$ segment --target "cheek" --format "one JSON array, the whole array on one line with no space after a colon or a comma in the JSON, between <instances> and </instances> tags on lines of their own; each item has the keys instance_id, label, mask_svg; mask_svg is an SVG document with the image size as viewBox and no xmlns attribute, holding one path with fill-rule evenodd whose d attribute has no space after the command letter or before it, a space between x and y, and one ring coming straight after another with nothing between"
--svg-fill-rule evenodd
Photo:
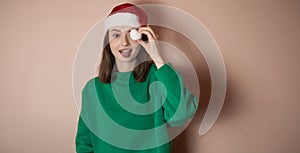
<instances>
[{"instance_id":1,"label":"cheek","mask_svg":"<svg viewBox=\"0 0 300 153\"><path fill-rule=\"evenodd\" d=\"M110 47L112 51L117 50L118 46L118 42L116 40L112 40L111 42L110 40Z\"/></svg>"},{"instance_id":2,"label":"cheek","mask_svg":"<svg viewBox=\"0 0 300 153\"><path fill-rule=\"evenodd\" d=\"M117 56L119 56L119 52L116 46L111 43L110 42L110 46L112 54L116 57Z\"/></svg>"},{"instance_id":3,"label":"cheek","mask_svg":"<svg viewBox=\"0 0 300 153\"><path fill-rule=\"evenodd\" d=\"M135 42L132 46L135 51L136 51L140 50L141 46L141 45L136 42L136 44Z\"/></svg>"},{"instance_id":4,"label":"cheek","mask_svg":"<svg viewBox=\"0 0 300 153\"><path fill-rule=\"evenodd\" d=\"M141 46L138 45L134 47L134 55L138 55L139 51L140 53Z\"/></svg>"}]
</instances>

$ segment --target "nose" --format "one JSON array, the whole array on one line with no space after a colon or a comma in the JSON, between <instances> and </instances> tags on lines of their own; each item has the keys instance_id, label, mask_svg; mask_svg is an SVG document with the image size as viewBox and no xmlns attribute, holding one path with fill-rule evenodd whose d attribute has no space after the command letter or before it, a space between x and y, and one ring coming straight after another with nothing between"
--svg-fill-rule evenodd
<instances>
[{"instance_id":1,"label":"nose","mask_svg":"<svg viewBox=\"0 0 300 153\"><path fill-rule=\"evenodd\" d=\"M121 45L124 46L128 46L129 44L129 39L128 41L129 36L128 38L128 33L124 32L121 36Z\"/></svg>"}]
</instances>

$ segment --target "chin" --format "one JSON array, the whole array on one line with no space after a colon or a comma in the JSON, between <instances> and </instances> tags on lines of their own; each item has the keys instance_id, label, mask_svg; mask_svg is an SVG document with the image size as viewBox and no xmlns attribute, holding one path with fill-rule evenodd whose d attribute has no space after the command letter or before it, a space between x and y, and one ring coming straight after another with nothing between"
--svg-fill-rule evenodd
<instances>
[{"instance_id":1,"label":"chin","mask_svg":"<svg viewBox=\"0 0 300 153\"><path fill-rule=\"evenodd\" d=\"M131 62L137 59L136 57L131 57L125 58L121 56L123 55L121 55L116 59L119 60L121 62Z\"/></svg>"}]
</instances>

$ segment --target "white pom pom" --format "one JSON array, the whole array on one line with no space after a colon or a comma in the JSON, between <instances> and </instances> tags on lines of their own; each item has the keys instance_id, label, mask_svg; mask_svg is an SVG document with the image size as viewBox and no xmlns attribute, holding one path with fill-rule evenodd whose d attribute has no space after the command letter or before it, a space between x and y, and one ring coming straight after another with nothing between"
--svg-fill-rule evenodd
<instances>
[{"instance_id":1,"label":"white pom pom","mask_svg":"<svg viewBox=\"0 0 300 153\"><path fill-rule=\"evenodd\" d=\"M136 29L132 29L130 32L130 36L132 40L137 40L141 38L141 34L139 33L138 32Z\"/></svg>"}]
</instances>

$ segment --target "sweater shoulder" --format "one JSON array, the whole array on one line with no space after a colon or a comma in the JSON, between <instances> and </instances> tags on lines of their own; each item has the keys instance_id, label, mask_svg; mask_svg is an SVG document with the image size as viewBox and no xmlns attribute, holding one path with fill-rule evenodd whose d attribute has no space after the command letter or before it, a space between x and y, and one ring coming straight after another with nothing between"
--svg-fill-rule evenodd
<instances>
[{"instance_id":1,"label":"sweater shoulder","mask_svg":"<svg viewBox=\"0 0 300 153\"><path fill-rule=\"evenodd\" d=\"M154 74L157 70L157 68L155 64L153 62L150 66L149 74Z\"/></svg>"},{"instance_id":2,"label":"sweater shoulder","mask_svg":"<svg viewBox=\"0 0 300 153\"><path fill-rule=\"evenodd\" d=\"M90 79L85 83L85 84L82 90L82 92L83 92L91 88L94 88L95 86L96 81L99 81L97 80L98 78L99 77L94 77Z\"/></svg>"}]
</instances>

